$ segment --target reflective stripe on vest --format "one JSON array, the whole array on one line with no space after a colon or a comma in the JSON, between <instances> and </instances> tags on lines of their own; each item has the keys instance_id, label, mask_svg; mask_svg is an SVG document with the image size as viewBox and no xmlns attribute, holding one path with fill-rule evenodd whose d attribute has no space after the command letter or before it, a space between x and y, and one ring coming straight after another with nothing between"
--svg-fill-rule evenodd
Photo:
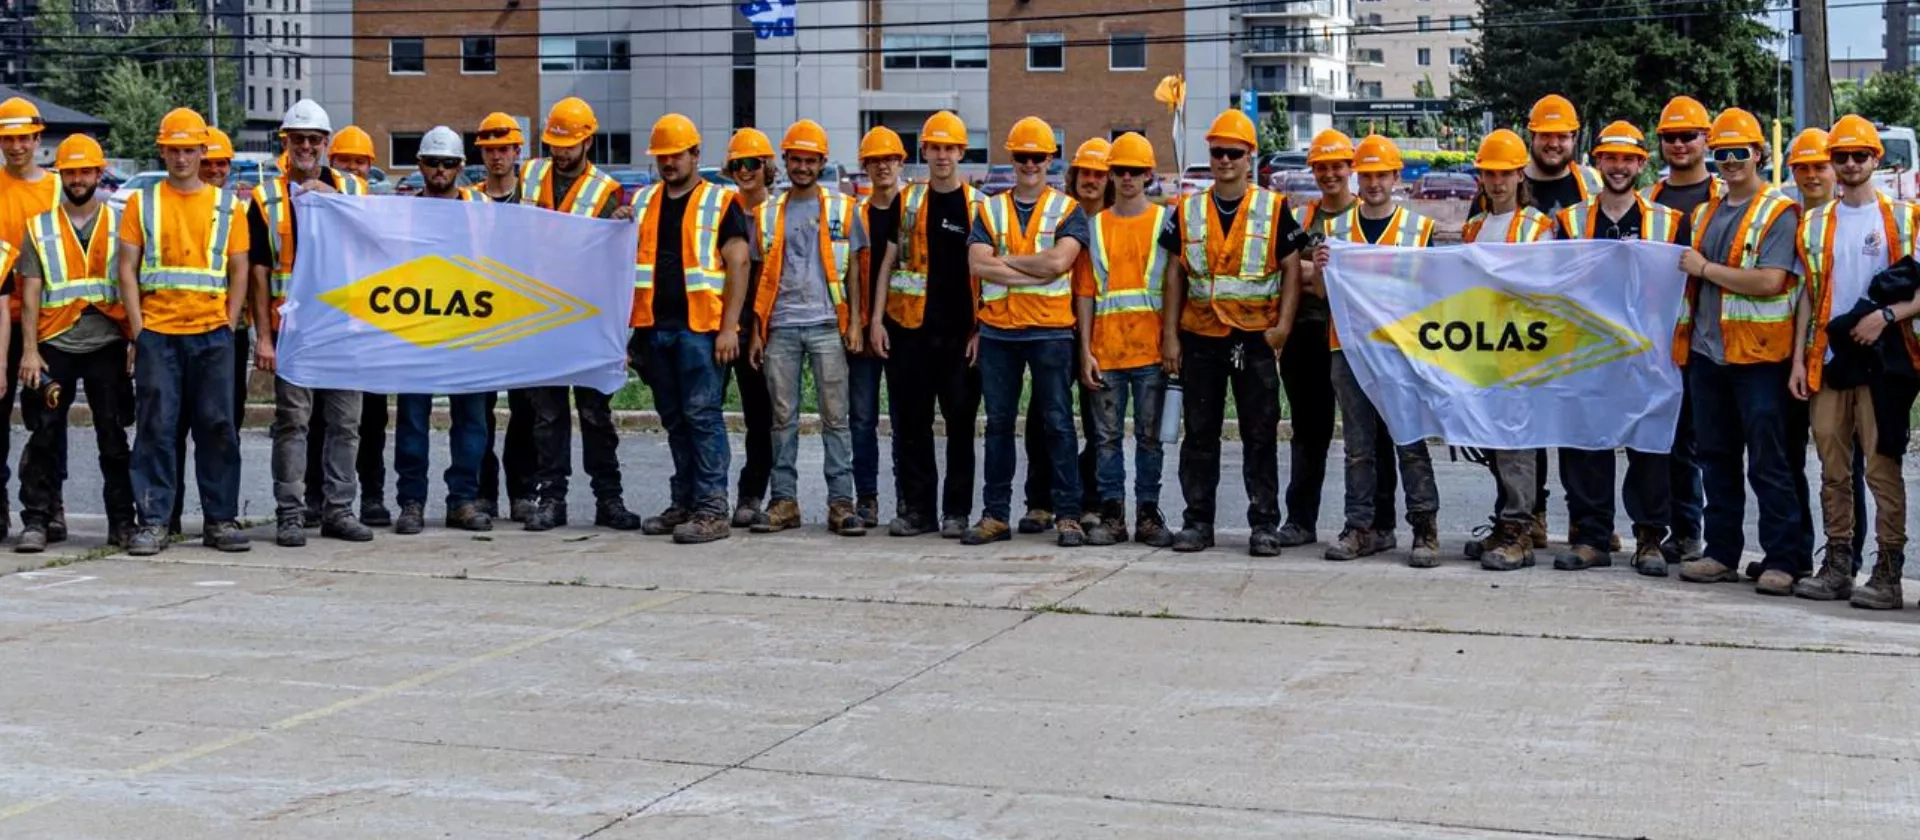
<instances>
[{"instance_id":1,"label":"reflective stripe on vest","mask_svg":"<svg viewBox=\"0 0 1920 840\"><path fill-rule=\"evenodd\" d=\"M1036 215L1038 219L1030 253L1043 253L1054 245L1058 226L1077 205L1061 192L1048 188L1028 216L1030 223ZM990 232L994 240L997 256L1011 255L1011 227L1020 223L1011 191L989 199L985 207ZM1002 300L1014 295L1055 298L1071 296L1071 272L1060 275L1043 284L1015 288L995 283L983 284L980 295L983 302Z\"/></svg>"},{"instance_id":2,"label":"reflective stripe on vest","mask_svg":"<svg viewBox=\"0 0 1920 840\"><path fill-rule=\"evenodd\" d=\"M1500 242L1508 244L1530 243L1540 241L1549 233L1552 227L1552 220L1534 207L1521 207L1514 212L1509 220L1508 226ZM1470 243L1477 242L1482 228L1490 214L1481 213L1473 216L1466 222L1463 232L1464 241Z\"/></svg>"},{"instance_id":3,"label":"reflective stripe on vest","mask_svg":"<svg viewBox=\"0 0 1920 840\"><path fill-rule=\"evenodd\" d=\"M732 194L729 189L700 179L696 184L687 209L696 214L695 237L691 252L683 251L682 265L687 293L702 292L721 295L725 285L725 269L719 253L718 228ZM653 198L663 187L660 183L646 186L637 196L633 204L636 224L644 231ZM634 286L636 290L652 291L655 277L655 264L641 262L636 251ZM684 259L686 252L697 256L697 262L690 262ZM680 241L684 235L676 230L673 240Z\"/></svg>"},{"instance_id":4,"label":"reflective stripe on vest","mask_svg":"<svg viewBox=\"0 0 1920 840\"><path fill-rule=\"evenodd\" d=\"M844 278L850 255L852 221L854 206L851 198L830 193L824 186L816 186L822 209L821 223L829 243L829 249L824 255L824 277L833 305L838 309L846 306ZM788 190L776 200L764 202L758 210L758 223L763 266L773 264L772 252L777 240L783 240L784 212L792 192Z\"/></svg>"},{"instance_id":5,"label":"reflective stripe on vest","mask_svg":"<svg viewBox=\"0 0 1920 840\"><path fill-rule=\"evenodd\" d=\"M927 292L927 244L919 229L931 194L930 187L925 184L908 185L902 196L902 217L897 246L896 266L888 281L890 296L907 296L924 298ZM976 217L983 209L983 198L973 186L964 183L961 187L968 204L968 220L969 232Z\"/></svg>"},{"instance_id":6,"label":"reflective stripe on vest","mask_svg":"<svg viewBox=\"0 0 1920 840\"><path fill-rule=\"evenodd\" d=\"M1724 255L1706 255L1710 258L1741 269L1750 269L1757 265L1762 238L1776 220L1796 205L1780 194L1769 190L1754 197L1746 209L1730 251ZM1746 296L1722 289L1721 321L1768 324L1791 323L1793 316L1796 289L1791 281L1781 293L1768 296ZM1721 204L1721 198L1715 198L1695 208L1693 222L1693 246L1698 250L1703 242L1707 224ZM1684 325L1692 323L1695 294L1688 294L1688 304L1683 307L1680 323Z\"/></svg>"},{"instance_id":7,"label":"reflective stripe on vest","mask_svg":"<svg viewBox=\"0 0 1920 840\"><path fill-rule=\"evenodd\" d=\"M580 177L582 182L574 184L574 201L562 211L572 215L593 216L601 201L617 183L589 163L586 170ZM533 187L521 190L520 203L531 206L540 206L541 194L553 192L549 178L552 172L552 164L550 158L537 158L522 164L521 183ZM558 206L565 196L549 195L550 209L561 210Z\"/></svg>"},{"instance_id":8,"label":"reflective stripe on vest","mask_svg":"<svg viewBox=\"0 0 1920 840\"><path fill-rule=\"evenodd\" d=\"M268 180L256 188L256 202L261 208L268 234L267 248L270 256L269 275L269 298L284 299L291 273L281 270L279 256L281 247L280 232L290 213L289 195L284 176Z\"/></svg>"},{"instance_id":9,"label":"reflective stripe on vest","mask_svg":"<svg viewBox=\"0 0 1920 840\"><path fill-rule=\"evenodd\" d=\"M1210 226L1208 222L1212 206L1211 189L1188 197L1182 208L1182 250L1188 273L1191 298L1210 307L1218 301L1270 301L1278 292L1280 265L1268 263L1280 202L1278 195L1268 190L1255 188L1249 192L1241 207L1245 218L1236 218L1234 226L1242 230L1242 244L1237 275L1215 277L1207 246ZM1233 232L1230 228L1222 233L1230 240Z\"/></svg>"},{"instance_id":10,"label":"reflective stripe on vest","mask_svg":"<svg viewBox=\"0 0 1920 840\"><path fill-rule=\"evenodd\" d=\"M114 275L118 257L118 213L102 203L88 250L81 250L77 232L73 229L64 207L34 217L30 223L31 243L42 267L43 280L41 301L43 308L52 309L78 302L92 303L103 307L118 303L120 299L118 283ZM108 249L103 272L94 273L89 258L100 247ZM70 263L69 238L83 259L78 269Z\"/></svg>"},{"instance_id":11,"label":"reflective stripe on vest","mask_svg":"<svg viewBox=\"0 0 1920 840\"><path fill-rule=\"evenodd\" d=\"M1805 216L1800 228L1799 252L1804 260L1806 291L1813 309L1806 334L1802 338L1807 349L1806 360L1809 387L1816 391L1820 389L1828 343L1826 328L1834 314L1834 290L1831 276L1837 228L1837 211L1840 203L1836 199L1812 211ZM1914 208L1904 202L1895 202L1882 193L1875 192L1881 224L1877 230L1886 239L1885 266L1893 265L1911 253L1915 235Z\"/></svg>"},{"instance_id":12,"label":"reflective stripe on vest","mask_svg":"<svg viewBox=\"0 0 1920 840\"><path fill-rule=\"evenodd\" d=\"M238 198L223 191L217 191L206 267L168 266L161 263L163 236L160 182L141 188L141 220L145 246L139 280L140 291L187 291L218 294L226 292L227 247L238 206Z\"/></svg>"},{"instance_id":13,"label":"reflective stripe on vest","mask_svg":"<svg viewBox=\"0 0 1920 840\"><path fill-rule=\"evenodd\" d=\"M1148 259L1144 267L1145 276L1138 287L1119 290L1111 289L1110 258L1103 222L1109 217L1106 212L1097 215L1090 223L1091 268L1098 290L1094 301L1095 317L1132 312L1160 312L1162 308L1162 277L1166 262L1165 252L1157 244L1158 231L1162 229L1168 209L1163 205L1151 205L1148 212L1152 217L1151 229L1155 240L1148 243Z\"/></svg>"},{"instance_id":14,"label":"reflective stripe on vest","mask_svg":"<svg viewBox=\"0 0 1920 840\"><path fill-rule=\"evenodd\" d=\"M1656 206L1643 197L1636 195L1637 211L1640 215L1640 240L1674 243L1678 233L1679 212L1664 206ZM1595 228L1598 220L1605 214L1599 210L1599 198L1595 197L1583 203L1563 209L1560 213L1560 222L1570 236L1583 239L1596 239Z\"/></svg>"},{"instance_id":15,"label":"reflective stripe on vest","mask_svg":"<svg viewBox=\"0 0 1920 840\"><path fill-rule=\"evenodd\" d=\"M1397 206L1378 242L1369 242L1359 221L1358 211L1361 205L1357 202L1347 212L1329 222L1328 237L1361 243L1400 247L1425 247L1430 240L1433 228L1432 220L1412 213L1403 206Z\"/></svg>"}]
</instances>

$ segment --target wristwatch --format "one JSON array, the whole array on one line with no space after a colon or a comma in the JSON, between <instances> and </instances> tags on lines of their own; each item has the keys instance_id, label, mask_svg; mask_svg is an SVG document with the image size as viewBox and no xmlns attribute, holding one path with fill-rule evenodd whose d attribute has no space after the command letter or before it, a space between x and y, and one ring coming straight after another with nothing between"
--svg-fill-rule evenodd
<instances>
[{"instance_id":1,"label":"wristwatch","mask_svg":"<svg viewBox=\"0 0 1920 840\"><path fill-rule=\"evenodd\" d=\"M1891 324L1895 322L1896 318L1890 307L1884 307L1880 310L1887 323Z\"/></svg>"}]
</instances>

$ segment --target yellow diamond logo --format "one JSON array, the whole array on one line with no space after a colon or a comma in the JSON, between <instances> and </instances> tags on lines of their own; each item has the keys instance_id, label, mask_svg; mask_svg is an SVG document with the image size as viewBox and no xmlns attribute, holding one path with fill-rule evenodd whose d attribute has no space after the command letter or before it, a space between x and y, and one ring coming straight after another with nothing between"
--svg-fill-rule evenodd
<instances>
[{"instance_id":1,"label":"yellow diamond logo","mask_svg":"<svg viewBox=\"0 0 1920 840\"><path fill-rule=\"evenodd\" d=\"M488 258L424 256L380 271L319 295L319 299L351 316L420 347L486 349L595 316L600 310L581 300Z\"/></svg>"},{"instance_id":2,"label":"yellow diamond logo","mask_svg":"<svg viewBox=\"0 0 1920 840\"><path fill-rule=\"evenodd\" d=\"M1555 295L1525 295L1479 286L1450 296L1372 332L1370 339L1394 346L1409 358L1437 367L1479 388L1508 388L1532 385L1649 351L1652 343L1636 333L1595 314L1570 299Z\"/></svg>"}]
</instances>

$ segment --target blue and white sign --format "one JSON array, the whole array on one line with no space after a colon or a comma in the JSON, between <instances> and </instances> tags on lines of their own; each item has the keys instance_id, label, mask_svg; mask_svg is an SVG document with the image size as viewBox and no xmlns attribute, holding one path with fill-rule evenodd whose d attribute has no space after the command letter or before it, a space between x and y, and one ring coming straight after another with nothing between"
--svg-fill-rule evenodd
<instances>
[{"instance_id":1,"label":"blue and white sign","mask_svg":"<svg viewBox=\"0 0 1920 840\"><path fill-rule=\"evenodd\" d=\"M794 36L798 0L747 0L738 6L742 15L752 23L757 39Z\"/></svg>"},{"instance_id":2,"label":"blue and white sign","mask_svg":"<svg viewBox=\"0 0 1920 840\"><path fill-rule=\"evenodd\" d=\"M1247 116L1251 120L1257 123L1259 118L1257 92L1253 89L1249 88L1241 90L1240 108Z\"/></svg>"}]
</instances>

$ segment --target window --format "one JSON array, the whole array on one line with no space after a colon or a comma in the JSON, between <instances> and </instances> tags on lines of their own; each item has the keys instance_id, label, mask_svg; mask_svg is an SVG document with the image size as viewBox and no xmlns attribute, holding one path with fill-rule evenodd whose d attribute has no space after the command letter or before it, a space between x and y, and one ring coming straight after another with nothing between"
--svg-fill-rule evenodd
<instances>
[{"instance_id":1,"label":"window","mask_svg":"<svg viewBox=\"0 0 1920 840\"><path fill-rule=\"evenodd\" d=\"M389 71L391 75L414 74L425 74L424 55L424 39L417 38L390 38L390 64Z\"/></svg>"},{"instance_id":2,"label":"window","mask_svg":"<svg viewBox=\"0 0 1920 840\"><path fill-rule=\"evenodd\" d=\"M1417 16L1417 30L1420 32L1429 32L1432 30L1431 17L1426 15Z\"/></svg>"},{"instance_id":3,"label":"window","mask_svg":"<svg viewBox=\"0 0 1920 840\"><path fill-rule=\"evenodd\" d=\"M462 38L462 74L488 74L496 72L495 49L495 39L491 36L479 36Z\"/></svg>"},{"instance_id":4,"label":"window","mask_svg":"<svg viewBox=\"0 0 1920 840\"><path fill-rule=\"evenodd\" d=\"M1064 35L1060 33L1039 33L1027 35L1027 70L1032 71L1064 71Z\"/></svg>"},{"instance_id":5,"label":"window","mask_svg":"<svg viewBox=\"0 0 1920 840\"><path fill-rule=\"evenodd\" d=\"M255 18L251 16L247 18L247 35L251 37L255 35Z\"/></svg>"},{"instance_id":6,"label":"window","mask_svg":"<svg viewBox=\"0 0 1920 840\"><path fill-rule=\"evenodd\" d=\"M1383 20L1381 15L1377 13L1371 13L1367 15L1367 24L1371 26L1379 26L1383 25Z\"/></svg>"},{"instance_id":7,"label":"window","mask_svg":"<svg viewBox=\"0 0 1920 840\"><path fill-rule=\"evenodd\" d=\"M253 86L249 86L247 90L247 108L250 110L257 110L257 101L256 90Z\"/></svg>"},{"instance_id":8,"label":"window","mask_svg":"<svg viewBox=\"0 0 1920 840\"><path fill-rule=\"evenodd\" d=\"M293 24L296 46L303 46L303 39L302 24L298 22Z\"/></svg>"},{"instance_id":9,"label":"window","mask_svg":"<svg viewBox=\"0 0 1920 840\"><path fill-rule=\"evenodd\" d=\"M266 87L266 111L271 112L277 111L274 104L274 88Z\"/></svg>"},{"instance_id":10,"label":"window","mask_svg":"<svg viewBox=\"0 0 1920 840\"><path fill-rule=\"evenodd\" d=\"M1431 49L1422 47L1417 50L1417 64L1421 66L1431 66Z\"/></svg>"},{"instance_id":11,"label":"window","mask_svg":"<svg viewBox=\"0 0 1920 840\"><path fill-rule=\"evenodd\" d=\"M1145 34L1116 34L1110 36L1109 51L1110 70L1118 71L1145 70L1147 66L1147 44Z\"/></svg>"},{"instance_id":12,"label":"window","mask_svg":"<svg viewBox=\"0 0 1920 840\"><path fill-rule=\"evenodd\" d=\"M1383 82L1361 82L1357 83L1357 92L1358 98L1365 99L1379 99L1383 98Z\"/></svg>"},{"instance_id":13,"label":"window","mask_svg":"<svg viewBox=\"0 0 1920 840\"><path fill-rule=\"evenodd\" d=\"M1450 19L1450 29L1453 31L1469 31L1472 27L1472 21L1470 17L1466 16L1452 16Z\"/></svg>"},{"instance_id":14,"label":"window","mask_svg":"<svg viewBox=\"0 0 1920 840\"><path fill-rule=\"evenodd\" d=\"M281 78L286 78L292 76L292 61L291 57L286 57L282 56L282 67Z\"/></svg>"},{"instance_id":15,"label":"window","mask_svg":"<svg viewBox=\"0 0 1920 840\"><path fill-rule=\"evenodd\" d=\"M885 35L882 44L884 69L893 70L932 69L983 69L987 67L988 37L984 35Z\"/></svg>"},{"instance_id":16,"label":"window","mask_svg":"<svg viewBox=\"0 0 1920 840\"><path fill-rule=\"evenodd\" d=\"M388 160L392 166L415 166L417 161L420 142L422 138L422 133L414 132L404 133L396 132L389 135L390 153Z\"/></svg>"},{"instance_id":17,"label":"window","mask_svg":"<svg viewBox=\"0 0 1920 840\"><path fill-rule=\"evenodd\" d=\"M589 154L590 161L598 166L619 165L627 165L632 163L632 134L625 132L597 134Z\"/></svg>"},{"instance_id":18,"label":"window","mask_svg":"<svg viewBox=\"0 0 1920 840\"><path fill-rule=\"evenodd\" d=\"M249 75L258 75L259 71L258 72L257 56L253 54L249 54L248 58L247 71Z\"/></svg>"},{"instance_id":19,"label":"window","mask_svg":"<svg viewBox=\"0 0 1920 840\"><path fill-rule=\"evenodd\" d=\"M631 69L630 46L627 38L559 38L547 37L540 40L541 72L588 72L627 71Z\"/></svg>"},{"instance_id":20,"label":"window","mask_svg":"<svg viewBox=\"0 0 1920 840\"><path fill-rule=\"evenodd\" d=\"M1456 67L1463 66L1467 63L1470 49L1462 47L1455 47L1449 49L1449 64Z\"/></svg>"},{"instance_id":21,"label":"window","mask_svg":"<svg viewBox=\"0 0 1920 840\"><path fill-rule=\"evenodd\" d=\"M295 80L301 80L303 76L304 59L295 59L293 63L294 76Z\"/></svg>"}]
</instances>

